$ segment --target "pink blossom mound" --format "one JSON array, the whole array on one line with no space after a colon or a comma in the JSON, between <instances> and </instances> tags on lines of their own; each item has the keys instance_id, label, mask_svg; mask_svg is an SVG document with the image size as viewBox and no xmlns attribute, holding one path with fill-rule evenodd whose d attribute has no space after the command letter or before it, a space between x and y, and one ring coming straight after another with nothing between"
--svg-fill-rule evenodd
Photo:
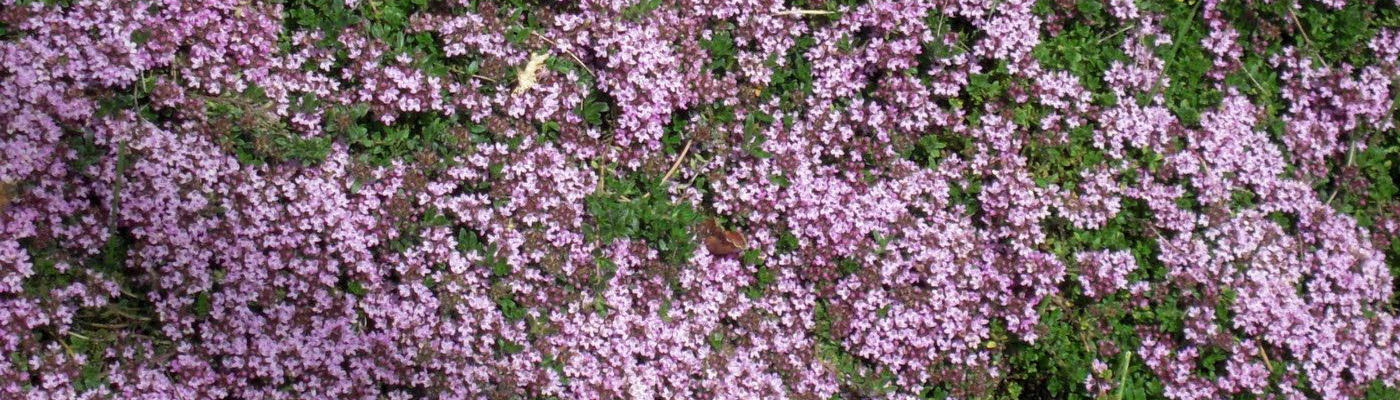
<instances>
[{"instance_id":1,"label":"pink blossom mound","mask_svg":"<svg viewBox=\"0 0 1400 400\"><path fill-rule=\"evenodd\" d=\"M1000 392L1015 373L1009 352L1047 338L1046 313L1110 301L1126 312L1179 308L1179 323L1134 322L1123 341L1101 347L1081 378L1087 394L1114 393L1121 359L1160 383L1161 395L1171 399L1361 397L1372 385L1400 385L1400 320L1383 238L1337 207L1314 183L1371 135L1394 135L1400 31L1385 27L1364 45L1370 65L1315 61L1293 44L1268 61L1280 78L1280 110L1224 81L1244 67L1240 35L1208 0L1198 16L1218 101L1188 123L1171 110L1165 92L1171 85L1162 48L1175 41L1157 12L1126 0L1105 3L1117 36L1103 43L1122 53L1095 77L1052 68L1032 53L1066 23L1027 0L879 0L803 13L781 1L599 1L533 4L525 11L489 1L432 2L404 16L406 30L386 34L371 28L396 11L381 1L347 1L344 10L365 19L328 30L299 26L289 4L258 0L0 1L0 354L0 398L263 399L556 398L914 398L938 390L963 398ZM656 204L685 209L722 224L745 238L739 254L712 253L693 226L675 225L695 242L676 258L653 237L601 237L602 205ZM450 118L448 151L420 149L370 162L393 138L351 139L359 127L425 139L427 118ZM1049 176L1041 150L1075 144L1102 157ZM1064 247L1070 231L1091 235L1112 230L1143 244ZM320 159L262 157L286 143L324 143ZM618 196L617 183L639 175L661 188L639 196ZM980 76L1008 82L993 98L970 100ZM947 146L936 156L910 157L930 137ZM722 37L733 43L724 55L711 44ZM884 379L876 392L852 382ZM1042 113L1028 122L1016 110L1034 108ZM579 111L607 103L601 116Z\"/></svg>"}]
</instances>

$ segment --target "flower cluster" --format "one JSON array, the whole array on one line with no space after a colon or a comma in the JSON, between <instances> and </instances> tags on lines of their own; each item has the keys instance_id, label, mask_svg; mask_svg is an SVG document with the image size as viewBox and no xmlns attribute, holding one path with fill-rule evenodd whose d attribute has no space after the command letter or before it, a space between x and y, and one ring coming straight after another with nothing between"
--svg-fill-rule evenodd
<instances>
[{"instance_id":1,"label":"flower cluster","mask_svg":"<svg viewBox=\"0 0 1400 400\"><path fill-rule=\"evenodd\" d=\"M1130 1L933 0L816 1L805 10L774 0L515 2L141 0L56 2L0 0L0 332L0 398L694 398L971 397L1035 386L1032 352L1053 346L1083 362L1051 398L1142 389L1172 399L1354 397L1400 385L1400 329L1391 239L1400 233L1400 204L1355 192L1393 184L1390 164L1354 161L1396 149L1395 99L1400 87L1400 30L1373 28L1340 60L1319 58L1313 38L1260 47L1250 41L1306 38L1295 9L1323 16L1344 8L1398 17L1392 6L1338 2L1254 9L1208 0L1202 9ZM1103 52L1090 62L1056 55L1068 48ZM1186 67L1171 57L1184 47L1204 64ZM1124 387L1125 374L1159 384ZM1241 26L1241 14L1264 22L1258 29ZM1195 14L1188 21L1170 21L1172 9ZM1265 59L1244 49L1274 49Z\"/></svg>"}]
</instances>

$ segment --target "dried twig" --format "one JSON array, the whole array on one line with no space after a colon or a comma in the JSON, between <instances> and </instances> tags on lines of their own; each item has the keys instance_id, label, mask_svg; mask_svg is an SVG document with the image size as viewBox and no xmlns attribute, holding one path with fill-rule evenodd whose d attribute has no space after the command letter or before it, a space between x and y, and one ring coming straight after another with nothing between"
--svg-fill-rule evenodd
<instances>
[{"instance_id":1,"label":"dried twig","mask_svg":"<svg viewBox=\"0 0 1400 400\"><path fill-rule=\"evenodd\" d=\"M605 163L601 160L597 160L597 166L598 182L597 187L594 191L600 193L604 191L605 187L606 175Z\"/></svg>"},{"instance_id":2,"label":"dried twig","mask_svg":"<svg viewBox=\"0 0 1400 400\"><path fill-rule=\"evenodd\" d=\"M680 164L686 157L694 139L689 139L685 144L680 154L662 178L660 182L665 182L669 180L673 174L677 171Z\"/></svg>"},{"instance_id":3,"label":"dried twig","mask_svg":"<svg viewBox=\"0 0 1400 400\"><path fill-rule=\"evenodd\" d=\"M1355 154L1355 148L1354 143L1348 145L1347 161L1344 168L1348 168L1352 166L1354 162ZM1339 182L1325 203L1326 205L1330 206L1330 205L1337 195L1341 188L1341 184Z\"/></svg>"},{"instance_id":4,"label":"dried twig","mask_svg":"<svg viewBox=\"0 0 1400 400\"><path fill-rule=\"evenodd\" d=\"M1137 27L1134 25L1129 25L1122 28L1110 35L1099 39L1096 42L1096 44L1100 44L1121 34L1132 28Z\"/></svg>"},{"instance_id":5,"label":"dried twig","mask_svg":"<svg viewBox=\"0 0 1400 400\"><path fill-rule=\"evenodd\" d=\"M111 324L92 322L86 322L85 324L89 326L100 328L111 329L120 329L125 328L129 326L128 324Z\"/></svg>"},{"instance_id":6,"label":"dried twig","mask_svg":"<svg viewBox=\"0 0 1400 400\"><path fill-rule=\"evenodd\" d=\"M1248 67L1241 66L1240 70L1244 72L1245 76L1249 79L1262 94L1267 94L1268 92L1256 79L1250 71Z\"/></svg>"},{"instance_id":7,"label":"dried twig","mask_svg":"<svg viewBox=\"0 0 1400 400\"><path fill-rule=\"evenodd\" d=\"M114 178L111 190L111 199L109 203L109 211L107 221L107 229L110 235L115 235L117 231L117 227L121 208L121 197L125 181L125 173L127 152L127 143L124 141L118 143L117 154L117 158L114 165L115 171Z\"/></svg>"},{"instance_id":8,"label":"dried twig","mask_svg":"<svg viewBox=\"0 0 1400 400\"><path fill-rule=\"evenodd\" d=\"M531 34L549 43L554 47L558 48L563 51L573 59L591 76L597 76L577 55L568 49L560 46L554 41L532 30Z\"/></svg>"},{"instance_id":9,"label":"dried twig","mask_svg":"<svg viewBox=\"0 0 1400 400\"><path fill-rule=\"evenodd\" d=\"M151 318L132 314L118 308L114 307L106 307L105 310L116 315L133 320L142 321L151 321Z\"/></svg>"},{"instance_id":10,"label":"dried twig","mask_svg":"<svg viewBox=\"0 0 1400 400\"><path fill-rule=\"evenodd\" d=\"M1313 43L1306 31L1297 17L1295 12L1289 9L1289 15L1292 20L1306 43L1307 43L1310 49L1314 49L1316 48Z\"/></svg>"},{"instance_id":11,"label":"dried twig","mask_svg":"<svg viewBox=\"0 0 1400 400\"><path fill-rule=\"evenodd\" d=\"M835 14L835 11L821 10L810 10L795 9L791 10L786 10L775 12L774 15L783 16L795 16L818 15L828 15Z\"/></svg>"},{"instance_id":12,"label":"dried twig","mask_svg":"<svg viewBox=\"0 0 1400 400\"><path fill-rule=\"evenodd\" d=\"M1262 357L1268 370L1271 374L1275 372L1273 364L1271 363L1266 350L1262 346L1258 347L1260 356Z\"/></svg>"},{"instance_id":13,"label":"dried twig","mask_svg":"<svg viewBox=\"0 0 1400 400\"><path fill-rule=\"evenodd\" d=\"M689 139L685 144L680 154L660 180L660 182L667 182L678 169L681 162L686 159L688 152L692 145L693 139ZM651 195L651 191L644 194L638 199L648 199ZM624 202L630 202L630 200L625 197L621 197Z\"/></svg>"},{"instance_id":14,"label":"dried twig","mask_svg":"<svg viewBox=\"0 0 1400 400\"><path fill-rule=\"evenodd\" d=\"M75 353L72 349L68 344L66 340L58 340L59 343L70 357L75 357ZM78 337L82 338L86 340L91 340L76 333L70 332L69 335Z\"/></svg>"}]
</instances>

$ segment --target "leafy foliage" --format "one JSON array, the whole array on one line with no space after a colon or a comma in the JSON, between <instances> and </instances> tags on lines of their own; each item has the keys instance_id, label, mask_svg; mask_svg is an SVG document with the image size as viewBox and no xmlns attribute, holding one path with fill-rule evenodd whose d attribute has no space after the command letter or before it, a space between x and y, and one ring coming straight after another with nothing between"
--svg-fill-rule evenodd
<instances>
[{"instance_id":1,"label":"leafy foliage","mask_svg":"<svg viewBox=\"0 0 1400 400\"><path fill-rule=\"evenodd\" d=\"M1395 398L1400 380L1400 134L1396 134L1400 65L1400 9L1387 0L1181 1L1016 0L929 2L843 0L786 2L309 0L151 3L19 1L1 9L0 128L0 288L0 397L115 398L985 398L990 399Z\"/></svg>"}]
</instances>

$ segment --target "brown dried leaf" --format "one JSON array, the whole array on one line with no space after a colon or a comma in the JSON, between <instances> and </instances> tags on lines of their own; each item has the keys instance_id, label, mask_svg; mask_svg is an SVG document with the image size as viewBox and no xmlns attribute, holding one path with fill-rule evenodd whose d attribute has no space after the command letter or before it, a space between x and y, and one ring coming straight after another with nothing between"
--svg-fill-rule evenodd
<instances>
[{"instance_id":1,"label":"brown dried leaf","mask_svg":"<svg viewBox=\"0 0 1400 400\"><path fill-rule=\"evenodd\" d=\"M701 233L704 237L703 241L708 251L712 254L719 256L729 256L737 254L745 250L747 246L745 237L739 232L727 230L718 226L713 220L707 220L701 227Z\"/></svg>"},{"instance_id":2,"label":"brown dried leaf","mask_svg":"<svg viewBox=\"0 0 1400 400\"><path fill-rule=\"evenodd\" d=\"M15 185L7 182L0 181L0 209L8 205L14 195L16 194L12 193Z\"/></svg>"}]
</instances>

